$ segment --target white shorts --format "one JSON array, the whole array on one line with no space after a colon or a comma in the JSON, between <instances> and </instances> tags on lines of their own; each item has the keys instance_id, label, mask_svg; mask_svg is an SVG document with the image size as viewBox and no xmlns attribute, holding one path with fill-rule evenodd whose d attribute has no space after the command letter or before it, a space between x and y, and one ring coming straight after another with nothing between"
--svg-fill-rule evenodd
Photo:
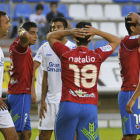
<instances>
[{"instance_id":1,"label":"white shorts","mask_svg":"<svg viewBox=\"0 0 140 140\"><path fill-rule=\"evenodd\" d=\"M7 128L14 127L14 124L10 114L8 111L9 110L3 110L5 111L1 110L0 111L0 128Z\"/></svg>"},{"instance_id":2,"label":"white shorts","mask_svg":"<svg viewBox=\"0 0 140 140\"><path fill-rule=\"evenodd\" d=\"M41 130L54 130L55 121L58 111L59 107L59 103L56 104L52 103L47 103L47 114L45 111L45 119L43 116L42 121L40 118L39 120L39 124L38 129Z\"/></svg>"}]
</instances>

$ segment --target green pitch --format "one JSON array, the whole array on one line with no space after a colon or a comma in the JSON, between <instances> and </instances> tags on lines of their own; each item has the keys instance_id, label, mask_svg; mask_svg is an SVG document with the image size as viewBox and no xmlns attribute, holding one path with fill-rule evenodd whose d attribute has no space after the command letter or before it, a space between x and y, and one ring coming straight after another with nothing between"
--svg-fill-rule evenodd
<instances>
[{"instance_id":1,"label":"green pitch","mask_svg":"<svg viewBox=\"0 0 140 140\"><path fill-rule=\"evenodd\" d=\"M100 140L121 140L122 136L121 128L99 128L99 132ZM38 134L38 129L32 129L32 135L31 140L35 140L35 139ZM0 134L0 140L4 140L4 139L1 133ZM54 134L51 139L52 140L56 140L54 138ZM140 139L140 136L139 137Z\"/></svg>"}]
</instances>

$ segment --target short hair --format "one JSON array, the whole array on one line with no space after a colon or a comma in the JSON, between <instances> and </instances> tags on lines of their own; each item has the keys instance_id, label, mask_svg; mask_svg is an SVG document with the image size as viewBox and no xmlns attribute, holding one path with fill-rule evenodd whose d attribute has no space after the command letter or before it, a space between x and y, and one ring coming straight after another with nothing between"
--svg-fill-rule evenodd
<instances>
[{"instance_id":1,"label":"short hair","mask_svg":"<svg viewBox=\"0 0 140 140\"><path fill-rule=\"evenodd\" d=\"M44 10L44 6L40 3L39 2L36 6L36 11L40 10Z\"/></svg>"},{"instance_id":2,"label":"short hair","mask_svg":"<svg viewBox=\"0 0 140 140\"><path fill-rule=\"evenodd\" d=\"M64 27L65 28L63 29L68 28L68 24L66 19L62 17L56 17L52 19L50 26L50 31L52 31L51 27L53 22L62 22L62 23Z\"/></svg>"},{"instance_id":3,"label":"short hair","mask_svg":"<svg viewBox=\"0 0 140 140\"><path fill-rule=\"evenodd\" d=\"M78 47L79 46L82 45L86 45L89 43L88 39L90 38L90 35L86 36L85 37L85 38L76 37L76 39L80 42L77 42ZM87 28L86 25L92 26L91 23L91 22L82 21L76 24L76 28Z\"/></svg>"},{"instance_id":4,"label":"short hair","mask_svg":"<svg viewBox=\"0 0 140 140\"><path fill-rule=\"evenodd\" d=\"M31 27L37 28L37 24L33 22L29 21L25 22L22 26L26 31L29 31Z\"/></svg>"},{"instance_id":5,"label":"short hair","mask_svg":"<svg viewBox=\"0 0 140 140\"><path fill-rule=\"evenodd\" d=\"M131 31L130 27L133 26L135 27L137 24L138 23L129 23L127 22L132 20L130 18L126 18L125 16L125 26L129 35L133 32ZM140 13L136 13L139 15L140 15Z\"/></svg>"},{"instance_id":6,"label":"short hair","mask_svg":"<svg viewBox=\"0 0 140 140\"><path fill-rule=\"evenodd\" d=\"M58 6L58 2L52 1L54 2L50 2L50 8L53 4L54 5Z\"/></svg>"},{"instance_id":7,"label":"short hair","mask_svg":"<svg viewBox=\"0 0 140 140\"><path fill-rule=\"evenodd\" d=\"M0 10L0 26L1 24L1 16L3 16L7 15L6 12Z\"/></svg>"}]
</instances>

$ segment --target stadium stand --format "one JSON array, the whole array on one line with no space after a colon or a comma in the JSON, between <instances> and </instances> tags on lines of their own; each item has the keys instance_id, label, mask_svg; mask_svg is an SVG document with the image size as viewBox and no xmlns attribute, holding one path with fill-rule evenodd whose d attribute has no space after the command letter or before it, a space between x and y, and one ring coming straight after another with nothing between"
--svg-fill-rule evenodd
<instances>
[{"instance_id":1,"label":"stadium stand","mask_svg":"<svg viewBox=\"0 0 140 140\"><path fill-rule=\"evenodd\" d=\"M96 4L88 4L86 9L87 9L86 13L87 11L87 17L92 20L98 20L101 21L106 20L108 19L104 16L103 12L104 13L102 5L98 4L94 5Z\"/></svg>"},{"instance_id":2,"label":"stadium stand","mask_svg":"<svg viewBox=\"0 0 140 140\"><path fill-rule=\"evenodd\" d=\"M21 3L23 4L16 4L15 9L15 10L14 14L13 19L17 19L22 16L23 17L26 19L29 19L29 15L33 12L32 11L30 4L25 4ZM26 9L26 10L25 11L25 9Z\"/></svg>"},{"instance_id":3,"label":"stadium stand","mask_svg":"<svg viewBox=\"0 0 140 140\"><path fill-rule=\"evenodd\" d=\"M100 25L100 30L110 33L111 33L117 36L117 32L116 25L114 22L101 22Z\"/></svg>"},{"instance_id":4,"label":"stadium stand","mask_svg":"<svg viewBox=\"0 0 140 140\"><path fill-rule=\"evenodd\" d=\"M131 12L137 12L138 11L136 5L123 5L122 8L122 16L124 16L124 17L128 15L130 11Z\"/></svg>"},{"instance_id":5,"label":"stadium stand","mask_svg":"<svg viewBox=\"0 0 140 140\"><path fill-rule=\"evenodd\" d=\"M118 34L120 38L122 38L126 35L128 34L125 27L125 23L124 22L120 22L119 24L118 22Z\"/></svg>"},{"instance_id":6,"label":"stadium stand","mask_svg":"<svg viewBox=\"0 0 140 140\"><path fill-rule=\"evenodd\" d=\"M113 20L122 20L123 18L121 13L121 9L120 5L116 4L106 4L104 7L104 13L106 18Z\"/></svg>"},{"instance_id":7,"label":"stadium stand","mask_svg":"<svg viewBox=\"0 0 140 140\"><path fill-rule=\"evenodd\" d=\"M69 17L68 12L67 6L64 4L59 4L58 6L58 10L57 8L58 12L63 13L63 14L66 19L70 19L71 20L73 18Z\"/></svg>"},{"instance_id":8,"label":"stadium stand","mask_svg":"<svg viewBox=\"0 0 140 140\"><path fill-rule=\"evenodd\" d=\"M119 3L126 3L130 1L131 0L113 0L114 2Z\"/></svg>"},{"instance_id":9,"label":"stadium stand","mask_svg":"<svg viewBox=\"0 0 140 140\"><path fill-rule=\"evenodd\" d=\"M69 9L69 16L76 20L86 20L87 19L86 16L85 6L82 4L70 4ZM78 9L78 10L77 11L77 9Z\"/></svg>"},{"instance_id":10,"label":"stadium stand","mask_svg":"<svg viewBox=\"0 0 140 140\"><path fill-rule=\"evenodd\" d=\"M131 0L131 2L136 3L140 3L140 0Z\"/></svg>"}]
</instances>

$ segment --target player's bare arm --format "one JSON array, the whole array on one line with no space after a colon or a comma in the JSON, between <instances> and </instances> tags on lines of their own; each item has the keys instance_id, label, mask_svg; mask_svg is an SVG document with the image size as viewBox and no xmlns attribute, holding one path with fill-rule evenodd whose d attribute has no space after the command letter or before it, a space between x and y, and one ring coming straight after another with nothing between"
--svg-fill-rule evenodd
<instances>
[{"instance_id":1,"label":"player's bare arm","mask_svg":"<svg viewBox=\"0 0 140 140\"><path fill-rule=\"evenodd\" d=\"M44 111L48 112L47 111L47 105L45 101L46 96L48 88L47 85L47 81L48 75L47 71L44 71L43 74L42 87L41 101L40 114L40 116L41 120L43 116L45 119L45 112Z\"/></svg>"},{"instance_id":2,"label":"player's bare arm","mask_svg":"<svg viewBox=\"0 0 140 140\"><path fill-rule=\"evenodd\" d=\"M19 34L18 34L20 38L20 45L23 47L27 47L28 43L29 45L29 40L30 38L29 34L24 28L20 27L19 32Z\"/></svg>"},{"instance_id":3,"label":"player's bare arm","mask_svg":"<svg viewBox=\"0 0 140 140\"><path fill-rule=\"evenodd\" d=\"M7 110L8 108L6 104L5 105L4 100L6 100L6 98L4 98L0 97L0 110Z\"/></svg>"},{"instance_id":4,"label":"player's bare arm","mask_svg":"<svg viewBox=\"0 0 140 140\"><path fill-rule=\"evenodd\" d=\"M32 103L35 104L36 103L36 99L35 88L34 81L35 83L35 73L36 69L40 66L41 63L37 61L34 61L34 69L32 81L31 93L32 97Z\"/></svg>"},{"instance_id":5,"label":"player's bare arm","mask_svg":"<svg viewBox=\"0 0 140 140\"><path fill-rule=\"evenodd\" d=\"M86 34L87 35L91 35L92 38L94 35L96 35L100 36L107 40L112 47L113 48L113 52L119 45L121 40L119 40L121 39L116 36L109 33L104 32L93 27L86 25L87 28L84 28L84 30ZM89 38L89 42L91 39L91 38Z\"/></svg>"},{"instance_id":6,"label":"player's bare arm","mask_svg":"<svg viewBox=\"0 0 140 140\"><path fill-rule=\"evenodd\" d=\"M139 83L136 90L129 101L126 106L126 111L131 114L133 113L132 108L135 103L136 99L140 96L140 81Z\"/></svg>"},{"instance_id":7,"label":"player's bare arm","mask_svg":"<svg viewBox=\"0 0 140 140\"><path fill-rule=\"evenodd\" d=\"M50 46L52 47L54 43L59 41L60 38L67 36L72 36L75 41L77 41L76 38L77 37L84 38L85 37L85 33L83 29L79 29L76 28L69 30L56 31L48 33L46 37L49 42Z\"/></svg>"}]
</instances>

